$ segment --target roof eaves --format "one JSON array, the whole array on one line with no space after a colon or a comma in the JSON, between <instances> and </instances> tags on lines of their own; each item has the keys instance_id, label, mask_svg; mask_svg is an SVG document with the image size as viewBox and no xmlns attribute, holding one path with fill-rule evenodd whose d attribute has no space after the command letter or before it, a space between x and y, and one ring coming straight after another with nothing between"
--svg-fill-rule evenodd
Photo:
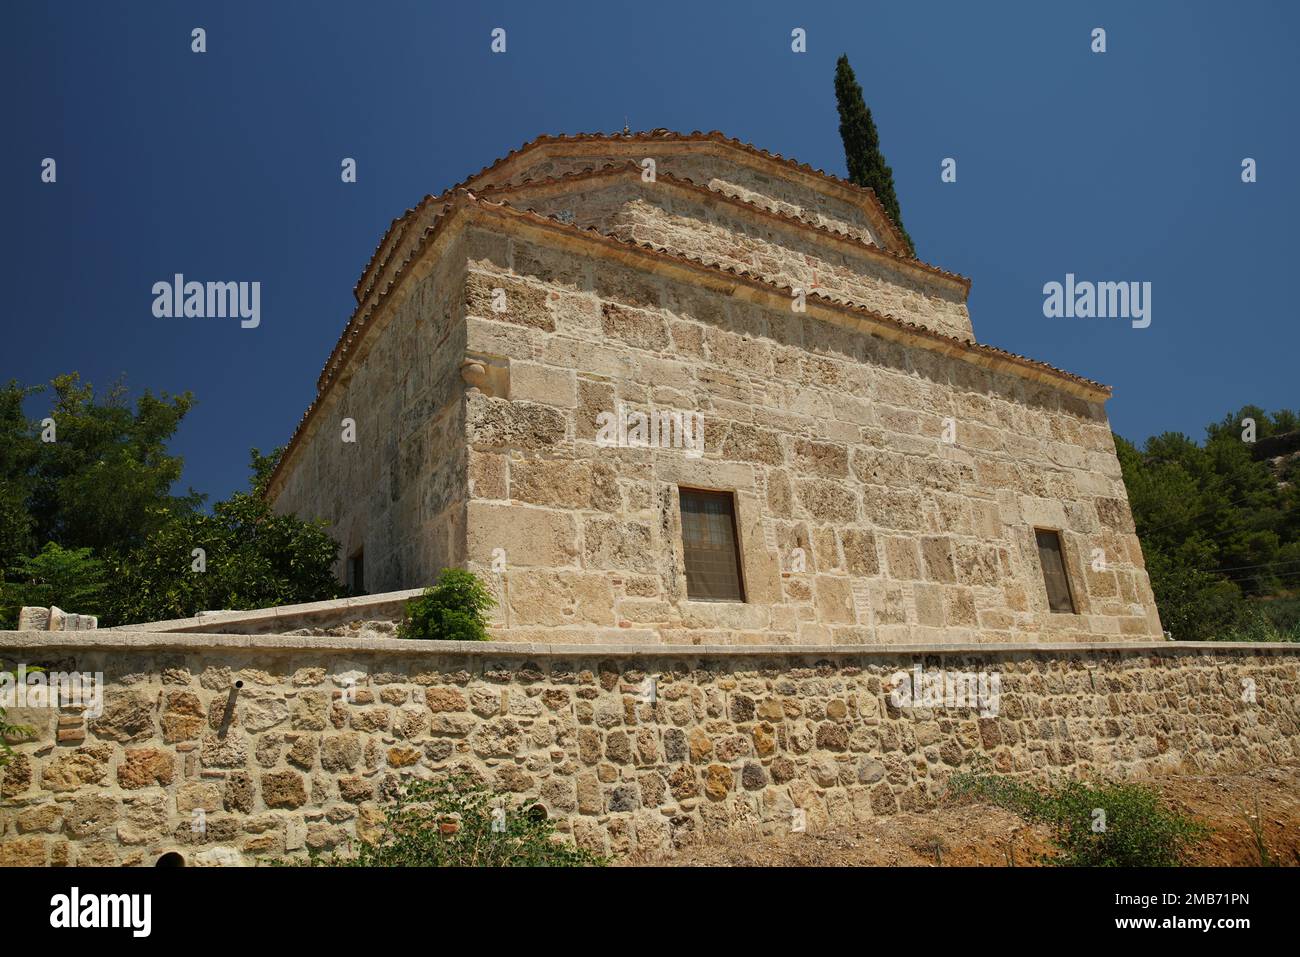
<instances>
[{"instance_id":1,"label":"roof eaves","mask_svg":"<svg viewBox=\"0 0 1300 957\"><path fill-rule=\"evenodd\" d=\"M765 207L751 201L716 190L684 177L678 177L668 172L659 172L656 179L751 211L852 245L863 251L905 268L915 269L962 286L968 293L972 283L970 278L915 258L903 255L879 245L867 242L848 233ZM640 179L641 168L631 161L621 164L608 164L599 168L591 168L538 179L527 179L520 182L486 186L477 191L477 195L482 196L516 193L575 181L620 175L630 175Z\"/></svg>"},{"instance_id":2,"label":"roof eaves","mask_svg":"<svg viewBox=\"0 0 1300 957\"><path fill-rule=\"evenodd\" d=\"M623 142L630 141L715 142L826 180L840 187L860 194L867 202L879 224L890 240L885 251L893 253L903 260L914 258L897 251L908 249L908 244L873 190L856 184L823 170L728 136L717 130L684 134L661 128L656 130L622 133L542 134L514 149L440 194L428 194L419 203L391 222L354 287L354 297L360 302L368 292L362 290L380 258L381 253L395 229L433 202L443 201L457 190L470 188L476 181L501 169L519 157L545 145L609 140Z\"/></svg>"},{"instance_id":3,"label":"roof eaves","mask_svg":"<svg viewBox=\"0 0 1300 957\"><path fill-rule=\"evenodd\" d=\"M453 188L472 187L475 181L500 169L524 154L550 144L580 143L606 140L620 142L636 141L641 142L711 142L723 145L826 181L842 189L858 195L868 206L889 236L891 246L906 250L908 246L896 224L872 189L854 183L824 170L726 135L718 130L683 133L659 128L654 130L612 134L599 132L570 134L543 134L525 143L466 179Z\"/></svg>"}]
</instances>

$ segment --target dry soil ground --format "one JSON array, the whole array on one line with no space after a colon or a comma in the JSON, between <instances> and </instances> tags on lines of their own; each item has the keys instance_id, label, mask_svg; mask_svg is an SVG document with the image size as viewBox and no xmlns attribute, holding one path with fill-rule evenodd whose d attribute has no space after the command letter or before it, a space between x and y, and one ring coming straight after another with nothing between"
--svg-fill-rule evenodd
<instances>
[{"instance_id":1,"label":"dry soil ground","mask_svg":"<svg viewBox=\"0 0 1300 957\"><path fill-rule=\"evenodd\" d=\"M618 863L633 866L1026 866L1052 848L1042 827L1030 826L1010 812L982 803L951 804L926 813L902 813L850 827L766 837L741 830L697 843L677 851L627 857ZM1288 765L1235 774L1166 776L1148 781L1161 792L1167 804L1208 824L1213 831L1189 862L1201 866L1252 866L1261 862L1247 817L1258 807L1266 845L1273 860L1285 866L1300 866L1300 765Z\"/></svg>"}]
</instances>

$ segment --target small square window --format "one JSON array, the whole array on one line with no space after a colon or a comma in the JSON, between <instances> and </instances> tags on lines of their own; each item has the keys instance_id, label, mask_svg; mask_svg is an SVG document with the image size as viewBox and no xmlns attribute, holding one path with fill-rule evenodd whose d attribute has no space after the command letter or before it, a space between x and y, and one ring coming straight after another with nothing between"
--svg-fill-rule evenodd
<instances>
[{"instance_id":1,"label":"small square window","mask_svg":"<svg viewBox=\"0 0 1300 957\"><path fill-rule=\"evenodd\" d=\"M348 559L347 570L347 583L351 591L358 595L365 594L364 557L364 549L359 549Z\"/></svg>"},{"instance_id":2,"label":"small square window","mask_svg":"<svg viewBox=\"0 0 1300 957\"><path fill-rule=\"evenodd\" d=\"M692 600L741 602L745 600L739 558L739 547L735 521L734 497L731 493L680 489L683 542L688 598Z\"/></svg>"},{"instance_id":3,"label":"small square window","mask_svg":"<svg viewBox=\"0 0 1300 957\"><path fill-rule=\"evenodd\" d=\"M1053 530L1035 529L1038 551L1050 609L1054 613L1074 614L1076 612L1068 577L1065 567L1063 551L1059 532Z\"/></svg>"}]
</instances>

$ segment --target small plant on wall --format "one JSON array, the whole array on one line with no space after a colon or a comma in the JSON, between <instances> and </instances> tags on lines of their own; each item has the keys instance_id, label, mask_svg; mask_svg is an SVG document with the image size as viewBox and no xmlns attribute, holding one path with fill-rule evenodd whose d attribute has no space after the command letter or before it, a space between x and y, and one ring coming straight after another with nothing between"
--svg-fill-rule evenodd
<instances>
[{"instance_id":1,"label":"small plant on wall","mask_svg":"<svg viewBox=\"0 0 1300 957\"><path fill-rule=\"evenodd\" d=\"M513 803L508 796L497 795L469 774L459 773L437 781L411 779L403 784L394 802L385 809L382 832L372 840L361 841L351 855L313 856L309 862L316 866L377 867L555 867L602 866L606 860L563 840L542 806Z\"/></svg>"},{"instance_id":2,"label":"small plant on wall","mask_svg":"<svg viewBox=\"0 0 1300 957\"><path fill-rule=\"evenodd\" d=\"M13 753L9 740L30 736L35 733L35 729L28 726L9 723L6 719L6 709L0 705L0 768L7 764ZM0 669L0 674L7 675L11 688L18 678L12 673ZM40 672L41 668L28 666L26 670L28 674Z\"/></svg>"},{"instance_id":3,"label":"small plant on wall","mask_svg":"<svg viewBox=\"0 0 1300 957\"><path fill-rule=\"evenodd\" d=\"M407 604L405 617L398 630L398 637L419 639L484 641L489 639L486 627L486 612L497 603L482 581L473 573L463 569L449 568L441 572L435 584Z\"/></svg>"}]
</instances>

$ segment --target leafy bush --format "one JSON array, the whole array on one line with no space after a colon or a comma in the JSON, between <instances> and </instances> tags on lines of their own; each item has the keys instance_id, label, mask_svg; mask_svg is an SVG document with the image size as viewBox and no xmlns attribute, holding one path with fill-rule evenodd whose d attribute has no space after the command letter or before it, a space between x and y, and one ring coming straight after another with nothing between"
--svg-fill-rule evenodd
<instances>
[{"instance_id":1,"label":"leafy bush","mask_svg":"<svg viewBox=\"0 0 1300 957\"><path fill-rule=\"evenodd\" d=\"M497 603L480 579L473 573L463 569L449 568L441 572L437 581L420 596L407 603L406 615L398 630L398 637L421 639L481 641L488 640L485 612Z\"/></svg>"},{"instance_id":2,"label":"leafy bush","mask_svg":"<svg viewBox=\"0 0 1300 957\"><path fill-rule=\"evenodd\" d=\"M1248 605L1236 584L1208 572L1183 566L1165 554L1151 548L1147 563L1153 592L1164 628L1177 640L1194 641L1217 640L1246 626L1248 618Z\"/></svg>"},{"instance_id":3,"label":"leafy bush","mask_svg":"<svg viewBox=\"0 0 1300 957\"><path fill-rule=\"evenodd\" d=\"M510 805L467 774L456 774L436 781L410 780L403 785L396 800L386 810L381 836L377 840L360 842L353 856L332 855L314 858L312 864L354 867L559 867L603 865L604 860L557 837L553 825L539 806Z\"/></svg>"},{"instance_id":4,"label":"leafy bush","mask_svg":"<svg viewBox=\"0 0 1300 957\"><path fill-rule=\"evenodd\" d=\"M1217 636L1219 640L1230 641L1271 642L1300 641L1300 623L1283 624L1259 607L1259 603L1250 603L1241 616L1239 623Z\"/></svg>"},{"instance_id":5,"label":"leafy bush","mask_svg":"<svg viewBox=\"0 0 1300 957\"><path fill-rule=\"evenodd\" d=\"M1300 598L1281 598L1277 599L1263 599L1252 603L1252 610L1266 623L1265 627L1277 635L1277 640L1300 642Z\"/></svg>"},{"instance_id":6,"label":"leafy bush","mask_svg":"<svg viewBox=\"0 0 1300 957\"><path fill-rule=\"evenodd\" d=\"M1063 866L1112 866L1129 867L1178 866L1209 831L1204 825L1164 806L1157 791L1142 785L1110 781L1093 784L1068 779L1039 788L1005 776L978 771L955 774L948 785L950 796L979 798L1010 811L1030 822L1045 824L1058 851L1041 862Z\"/></svg>"}]
</instances>

